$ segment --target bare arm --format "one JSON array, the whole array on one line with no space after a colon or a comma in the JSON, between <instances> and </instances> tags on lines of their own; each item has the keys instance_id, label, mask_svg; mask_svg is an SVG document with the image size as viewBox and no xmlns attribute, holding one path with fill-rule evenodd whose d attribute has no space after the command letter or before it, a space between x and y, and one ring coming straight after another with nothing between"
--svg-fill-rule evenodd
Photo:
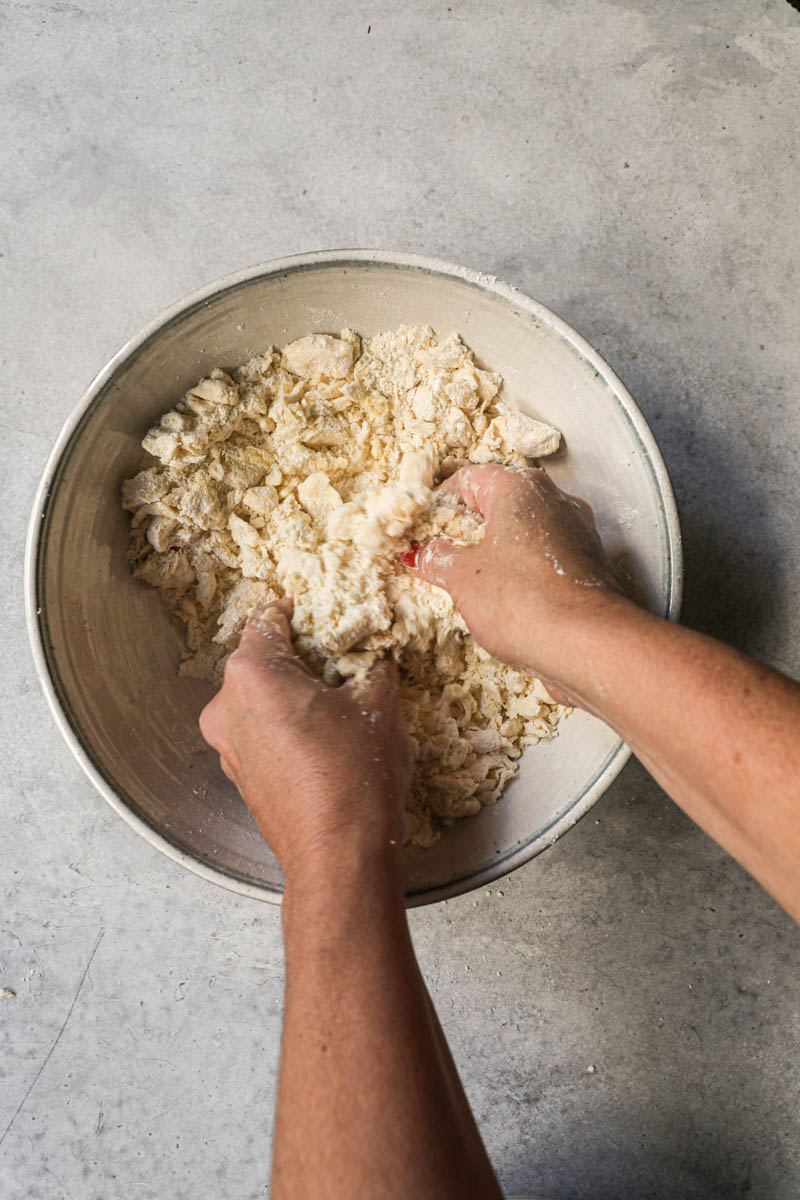
<instances>
[{"instance_id":1,"label":"bare arm","mask_svg":"<svg viewBox=\"0 0 800 1200\"><path fill-rule=\"evenodd\" d=\"M416 963L405 919L398 863L374 856L355 879L337 881L334 893L298 899L297 893L287 895L284 923L286 942L286 1000L282 1064L276 1123L272 1195L278 1198L311 1196L480 1197L495 1198L501 1196L458 1079L444 1056L437 1023Z\"/></svg>"},{"instance_id":2,"label":"bare arm","mask_svg":"<svg viewBox=\"0 0 800 1200\"><path fill-rule=\"evenodd\" d=\"M379 668L365 684L332 689L310 675L293 653L284 602L251 620L238 651L229 661L223 689L202 714L203 735L220 751L223 768L236 783L285 870L286 888L282 912L286 953L286 990L282 1052L276 1119L271 1196L276 1200L358 1197L499 1200L500 1192L415 961L405 916L402 869L403 803L410 780L411 758L387 664Z\"/></svg>"},{"instance_id":3,"label":"bare arm","mask_svg":"<svg viewBox=\"0 0 800 1200\"><path fill-rule=\"evenodd\" d=\"M673 625L640 609L623 596L600 544L588 506L562 493L542 471L519 472L491 465L462 469L445 486L486 517L486 534L480 546L461 549L433 542L422 549L417 568L428 579L449 589L476 639L501 658L539 673L557 696L599 716L618 731L677 803L755 876L795 918L800 922L800 686L717 641Z\"/></svg>"},{"instance_id":4,"label":"bare arm","mask_svg":"<svg viewBox=\"0 0 800 1200\"><path fill-rule=\"evenodd\" d=\"M602 632L592 642L593 671L579 679L576 673L568 685L578 703L612 724L675 801L764 885L795 919L800 922L800 686L715 640L671 624L623 602L607 611L598 623Z\"/></svg>"}]
</instances>

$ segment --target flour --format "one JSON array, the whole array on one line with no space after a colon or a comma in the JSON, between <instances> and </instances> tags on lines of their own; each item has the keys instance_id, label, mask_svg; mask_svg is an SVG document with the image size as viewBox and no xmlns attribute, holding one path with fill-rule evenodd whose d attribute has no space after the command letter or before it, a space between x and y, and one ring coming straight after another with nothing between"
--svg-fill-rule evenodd
<instances>
[{"instance_id":1,"label":"flour","mask_svg":"<svg viewBox=\"0 0 800 1200\"><path fill-rule=\"evenodd\" d=\"M403 327L362 342L357 333L313 334L251 360L230 374L218 369L199 383L145 435L143 468L123 485L123 504L132 514L131 560L135 576L159 589L186 629L187 650L181 673L218 679L251 611L285 594L294 597L293 633L299 655L329 683L364 678L375 660L390 654L398 663L402 712L416 752L415 774L406 812L406 839L426 846L436 839L439 827L495 801L516 770L522 749L552 735L565 709L553 702L540 682L493 659L474 642L446 592L413 576L398 561L410 544L442 533L464 546L483 537L481 519L451 497L436 498L433 484L467 462L501 461L518 467L559 447L559 432L508 407L498 397L502 379L479 366L456 334L439 341L428 327Z\"/></svg>"}]
</instances>

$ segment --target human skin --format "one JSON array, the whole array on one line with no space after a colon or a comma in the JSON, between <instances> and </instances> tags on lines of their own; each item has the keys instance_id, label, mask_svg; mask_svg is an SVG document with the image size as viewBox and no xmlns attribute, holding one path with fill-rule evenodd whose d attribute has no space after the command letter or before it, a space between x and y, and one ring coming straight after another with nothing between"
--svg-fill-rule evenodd
<instances>
[{"instance_id":1,"label":"human skin","mask_svg":"<svg viewBox=\"0 0 800 1200\"><path fill-rule=\"evenodd\" d=\"M202 734L220 751L222 766L241 792L287 877L282 910L286 957L286 985L282 1053L275 1124L271 1197L275 1200L357 1197L499 1200L501 1194L416 962L405 917L402 863L403 803L410 784L412 760L393 685L393 669L384 663L363 683L330 688L310 674L293 652L289 629L290 603L283 601L251 618L237 652L228 660L223 688L201 715Z\"/></svg>"},{"instance_id":2,"label":"human skin","mask_svg":"<svg viewBox=\"0 0 800 1200\"><path fill-rule=\"evenodd\" d=\"M201 729L236 784L284 869L286 884L282 913L286 951L286 997L271 1190L273 1200L358 1196L450 1200L494 1200L501 1195L415 960L405 919L401 855L402 807L410 782L411 760L389 668L382 664L365 684L329 688L307 671L293 651L289 626L291 603L284 600L253 617L226 668L223 688L201 715ZM543 471L487 465L462 468L442 486L484 517L484 540L467 548L434 539L411 558L408 568L449 591L477 641L498 657L543 678L556 698L588 710L613 725L678 804L760 880L797 920L800 913L800 686L725 646L648 614L626 598L600 543L588 505L561 492Z\"/></svg>"},{"instance_id":3,"label":"human skin","mask_svg":"<svg viewBox=\"0 0 800 1200\"><path fill-rule=\"evenodd\" d=\"M484 516L485 536L476 547L459 548L435 539L420 550L415 568L424 578L448 590L476 639L499 657L529 669L544 679L555 696L597 715L615 729L675 801L762 883L796 920L800 920L800 685L721 643L650 614L625 597L606 558L588 506L561 492L543 470L518 471L491 464L464 468L442 485Z\"/></svg>"}]
</instances>

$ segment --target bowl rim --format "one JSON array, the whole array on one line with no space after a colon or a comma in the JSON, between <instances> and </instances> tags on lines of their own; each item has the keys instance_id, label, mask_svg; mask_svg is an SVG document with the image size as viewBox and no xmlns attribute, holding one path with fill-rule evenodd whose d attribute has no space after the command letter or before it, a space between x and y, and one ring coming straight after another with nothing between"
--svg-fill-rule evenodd
<instances>
[{"instance_id":1,"label":"bowl rim","mask_svg":"<svg viewBox=\"0 0 800 1200\"><path fill-rule=\"evenodd\" d=\"M284 891L246 881L212 866L181 849L131 809L100 772L62 705L49 667L38 603L38 582L42 537L52 486L62 458L83 419L117 370L167 325L221 294L262 278L339 265L356 267L387 266L452 278L490 294L559 334L605 383L637 437L662 501L668 563L665 617L678 620L683 590L682 539L678 511L669 473L652 431L624 383L593 347L563 319L539 301L494 276L434 257L380 249L354 248L299 253L254 264L211 282L170 304L121 347L97 373L65 421L46 462L36 493L26 535L24 574L26 623L36 671L53 718L72 754L99 793L124 820L151 845L200 877L246 897L280 904ZM619 738L602 767L574 803L545 829L498 860L474 873L461 875L440 886L407 890L406 903L410 907L444 900L492 882L534 858L578 822L616 778L631 755L630 748Z\"/></svg>"}]
</instances>

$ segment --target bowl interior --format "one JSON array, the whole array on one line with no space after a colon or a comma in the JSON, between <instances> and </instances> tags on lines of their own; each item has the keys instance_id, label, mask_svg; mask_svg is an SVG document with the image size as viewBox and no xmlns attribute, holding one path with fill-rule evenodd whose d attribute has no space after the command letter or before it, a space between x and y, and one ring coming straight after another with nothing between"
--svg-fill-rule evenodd
<instances>
[{"instance_id":1,"label":"bowl interior","mask_svg":"<svg viewBox=\"0 0 800 1200\"><path fill-rule=\"evenodd\" d=\"M241 280L173 315L150 336L119 355L115 366L95 387L54 468L34 542L34 600L42 647L58 717L92 777L123 815L161 848L229 886L271 898L281 893L282 874L235 791L200 736L196 719L212 688L176 675L182 636L152 589L132 579L127 566L128 517L119 506L120 484L138 466L145 429L201 376L216 366L234 366L272 343L279 345L307 333L352 327L368 335L403 324L428 323L441 335L458 330L483 364L503 373L506 395L526 411L559 427L567 449L546 465L558 483L584 496L594 507L602 533L613 554L624 554L648 606L665 614L675 602L676 531L668 526L669 485L653 465L643 424L583 345L552 315L444 271L353 259L305 263ZM453 826L431 850L406 850L408 891L411 902L465 890L518 864L550 842L597 797L625 760L625 750L612 730L578 712L564 722L559 738L526 752L520 771L499 804Z\"/></svg>"}]
</instances>

